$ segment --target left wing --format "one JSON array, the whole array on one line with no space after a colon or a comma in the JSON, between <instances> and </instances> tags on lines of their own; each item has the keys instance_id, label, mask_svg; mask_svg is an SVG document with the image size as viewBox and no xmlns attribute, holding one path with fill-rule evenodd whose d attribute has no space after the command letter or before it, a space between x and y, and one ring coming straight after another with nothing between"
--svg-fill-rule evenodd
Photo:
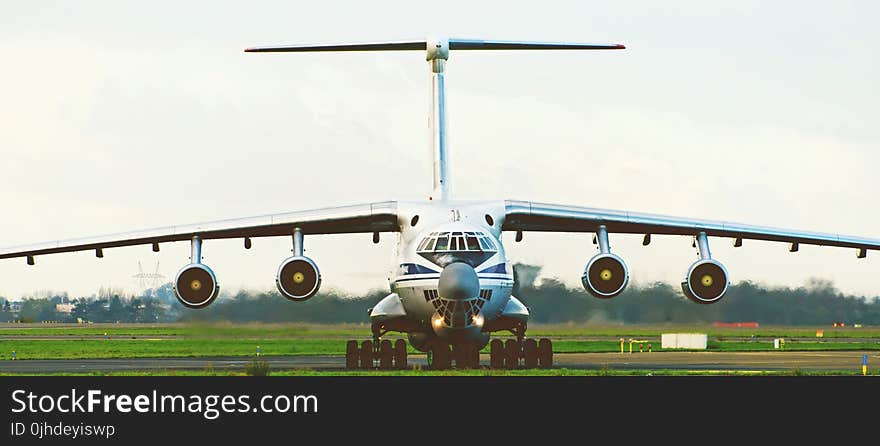
<instances>
[{"instance_id":1,"label":"left wing","mask_svg":"<svg viewBox=\"0 0 880 446\"><path fill-rule=\"evenodd\" d=\"M149 244L153 244L153 249L158 250L158 243L191 240L195 235L204 240L211 239L240 238L292 235L295 227L301 228L303 234L367 233L372 232L398 232L400 227L397 218L397 201L381 202L301 211L165 227L76 239L52 241L35 244L0 248L0 258L28 257L29 262L37 255L89 250L95 250L101 255L101 250L105 248Z\"/></svg>"},{"instance_id":2,"label":"left wing","mask_svg":"<svg viewBox=\"0 0 880 446\"><path fill-rule=\"evenodd\" d=\"M604 225L609 233L627 233L695 236L704 231L707 236L726 237L736 239L738 246L743 239L749 239L792 243L792 250L796 250L798 244L807 244L856 248L860 258L865 256L868 249L880 251L880 239L876 239L836 234L748 225L723 221L715 221L674 217L661 215L524 201L506 200L506 218L502 229L509 231L591 232L597 232L600 225Z\"/></svg>"}]
</instances>

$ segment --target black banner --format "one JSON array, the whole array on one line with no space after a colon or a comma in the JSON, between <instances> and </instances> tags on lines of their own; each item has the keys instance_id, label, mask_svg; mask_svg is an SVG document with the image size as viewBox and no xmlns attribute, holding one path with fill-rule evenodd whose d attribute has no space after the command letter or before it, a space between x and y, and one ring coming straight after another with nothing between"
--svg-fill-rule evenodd
<instances>
[{"instance_id":1,"label":"black banner","mask_svg":"<svg viewBox=\"0 0 880 446\"><path fill-rule=\"evenodd\" d=\"M698 429L767 424L779 427L795 421L798 434L839 421L852 425L876 417L880 383L875 377L442 377L325 377L2 377L2 411L6 416L4 444L43 444L64 441L104 443L209 441L213 442L252 441L256 438L294 442L297 438L360 439L369 444L404 434L437 435L454 444L460 439L519 435L523 432L551 436L606 430L644 428L660 436L674 431L676 436L693 433ZM676 428L672 431L655 430L662 426Z\"/></svg>"}]
</instances>

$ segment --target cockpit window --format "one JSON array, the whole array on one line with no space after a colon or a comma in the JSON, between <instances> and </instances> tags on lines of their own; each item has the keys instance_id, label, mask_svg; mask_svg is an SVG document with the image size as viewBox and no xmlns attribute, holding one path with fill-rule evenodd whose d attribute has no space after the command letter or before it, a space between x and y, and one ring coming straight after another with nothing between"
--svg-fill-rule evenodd
<instances>
[{"instance_id":1,"label":"cockpit window","mask_svg":"<svg viewBox=\"0 0 880 446\"><path fill-rule=\"evenodd\" d=\"M445 233L432 232L419 243L417 250L419 252L435 252L439 251L443 252L460 251L487 251L491 252L498 251L491 237L481 232L443 232Z\"/></svg>"}]
</instances>

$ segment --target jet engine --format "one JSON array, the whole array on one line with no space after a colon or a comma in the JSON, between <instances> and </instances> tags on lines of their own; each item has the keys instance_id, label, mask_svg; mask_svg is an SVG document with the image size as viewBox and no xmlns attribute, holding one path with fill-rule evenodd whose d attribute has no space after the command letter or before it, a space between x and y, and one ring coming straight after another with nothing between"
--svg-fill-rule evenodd
<instances>
[{"instance_id":1,"label":"jet engine","mask_svg":"<svg viewBox=\"0 0 880 446\"><path fill-rule=\"evenodd\" d=\"M294 301L303 301L308 299L315 295L320 287L321 277L319 270L315 262L310 258L303 256L293 256L283 261L278 270L276 277L276 284L279 292L287 298Z\"/></svg>"},{"instance_id":2,"label":"jet engine","mask_svg":"<svg viewBox=\"0 0 880 446\"><path fill-rule=\"evenodd\" d=\"M202 308L206 307L212 303L219 293L219 286L214 272L206 265L199 263L194 263L185 266L179 270L175 278L174 285L174 291L180 303L189 308Z\"/></svg>"},{"instance_id":3,"label":"jet engine","mask_svg":"<svg viewBox=\"0 0 880 446\"><path fill-rule=\"evenodd\" d=\"M681 283L681 287L684 294L691 300L697 303L706 304L715 303L721 299L729 287L729 276L727 271L721 263L711 258L709 259L702 259L694 263L689 269L685 278Z\"/></svg>"},{"instance_id":4,"label":"jet engine","mask_svg":"<svg viewBox=\"0 0 880 446\"><path fill-rule=\"evenodd\" d=\"M595 297L605 299L615 297L623 291L628 283L629 275L628 269L624 261L619 257L611 253L600 253L591 258L586 267L582 279L583 287Z\"/></svg>"}]
</instances>

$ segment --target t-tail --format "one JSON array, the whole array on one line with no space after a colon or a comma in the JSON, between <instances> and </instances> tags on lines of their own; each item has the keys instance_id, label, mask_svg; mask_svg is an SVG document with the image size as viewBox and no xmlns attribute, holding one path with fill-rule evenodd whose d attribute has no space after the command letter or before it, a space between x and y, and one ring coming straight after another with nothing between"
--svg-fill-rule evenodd
<instances>
[{"instance_id":1,"label":"t-tail","mask_svg":"<svg viewBox=\"0 0 880 446\"><path fill-rule=\"evenodd\" d=\"M428 200L441 201L450 200L450 189L447 144L444 73L450 50L607 50L626 49L622 44L606 44L555 42L534 42L489 40L430 38L430 39L363 43L319 44L304 44L247 48L244 52L277 52L374 51L426 50L426 59L430 65L432 80L432 101L429 121L433 159L433 189Z\"/></svg>"}]
</instances>

